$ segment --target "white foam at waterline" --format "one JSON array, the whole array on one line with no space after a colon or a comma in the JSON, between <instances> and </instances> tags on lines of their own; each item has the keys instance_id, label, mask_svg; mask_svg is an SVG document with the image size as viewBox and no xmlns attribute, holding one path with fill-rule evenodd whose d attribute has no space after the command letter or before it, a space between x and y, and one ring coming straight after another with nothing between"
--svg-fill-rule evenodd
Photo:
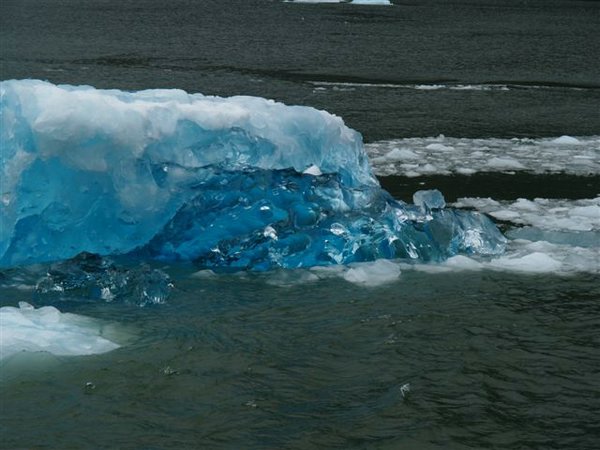
<instances>
[{"instance_id":1,"label":"white foam at waterline","mask_svg":"<svg viewBox=\"0 0 600 450\"><path fill-rule=\"evenodd\" d=\"M547 138L539 139L473 139L439 136L424 138L408 138L370 143L365 146L376 175L381 176L400 175L410 177L435 174L447 175L454 174L470 175L479 172L497 172L512 173L519 171L534 173L564 173L578 175L600 175L600 136Z\"/></svg>"},{"instance_id":2,"label":"white foam at waterline","mask_svg":"<svg viewBox=\"0 0 600 450\"><path fill-rule=\"evenodd\" d=\"M22 352L48 352L55 355L68 356L98 354L108 352L119 347L119 345L102 336L103 326L100 322L88 317L69 313L62 313L57 308L50 306L41 307L37 309L25 302L20 302L18 307L5 306L0 308L0 360L3 360L15 354Z\"/></svg>"},{"instance_id":3,"label":"white foam at waterline","mask_svg":"<svg viewBox=\"0 0 600 450\"><path fill-rule=\"evenodd\" d=\"M474 208L499 220L508 221L520 225L529 225L543 230L584 232L589 231L600 231L600 196L592 199L567 200L563 199L550 199L536 198L532 200L521 198L513 202L509 201L498 201L488 198L460 198L451 206L458 208Z\"/></svg>"}]
</instances>

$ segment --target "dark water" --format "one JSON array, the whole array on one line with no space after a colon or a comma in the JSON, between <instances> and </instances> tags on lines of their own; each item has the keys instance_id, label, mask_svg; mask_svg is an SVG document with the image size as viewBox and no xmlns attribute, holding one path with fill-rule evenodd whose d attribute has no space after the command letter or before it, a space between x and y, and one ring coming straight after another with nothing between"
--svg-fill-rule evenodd
<instances>
[{"instance_id":1,"label":"dark water","mask_svg":"<svg viewBox=\"0 0 600 450\"><path fill-rule=\"evenodd\" d=\"M36 356L0 366L0 448L263 448L458 449L465 448L548 449L595 449L600 441L600 284L595 274L527 275L486 271L434 274L405 270L397 282L374 288L356 286L336 277L308 284L298 273L224 275L213 278L191 277L192 267L166 267L176 287L167 304L143 308L125 304L85 301L55 301L59 309L113 322L123 348L104 355L77 357ZM0 78L40 78L56 82L125 89L165 87L219 95L249 94L323 108L341 116L368 141L441 134L460 137L571 136L600 135L600 2L587 1L406 1L389 8L342 5L297 5L265 0L210 1L4 0L0 4ZM471 177L386 178L382 184L400 199L425 186L440 187L450 200L466 195L510 199L521 197L590 198L600 191L598 176L481 174ZM32 293L0 284L0 306L33 301ZM413 85L503 85L509 89L417 90Z\"/></svg>"},{"instance_id":2,"label":"dark water","mask_svg":"<svg viewBox=\"0 0 600 450\"><path fill-rule=\"evenodd\" d=\"M491 273L426 275L407 271L396 284L366 290L337 279L282 287L267 285L268 276L223 277L203 280L177 275L177 292L166 306L152 308L98 305L60 306L81 313L129 325L138 337L123 348L102 356L67 358L47 357L21 369L13 363L2 376L2 448L378 448L519 448L536 449L595 448L598 440L599 305L600 289L594 277L563 278Z\"/></svg>"},{"instance_id":3,"label":"dark water","mask_svg":"<svg viewBox=\"0 0 600 450\"><path fill-rule=\"evenodd\" d=\"M443 134L464 137L492 137L583 135L597 134L600 127L600 73L598 53L600 46L600 5L595 1L443 1L403 1L390 8L343 5L286 4L275 0L124 1L102 0L2 0L0 20L2 78L39 78L59 82L125 89L164 87L220 95L248 94L324 108L343 117L350 126L362 132L367 140ZM312 81L407 85L447 83L465 84L502 83L516 85L515 90L494 92L426 91L378 88L316 92Z\"/></svg>"}]
</instances>

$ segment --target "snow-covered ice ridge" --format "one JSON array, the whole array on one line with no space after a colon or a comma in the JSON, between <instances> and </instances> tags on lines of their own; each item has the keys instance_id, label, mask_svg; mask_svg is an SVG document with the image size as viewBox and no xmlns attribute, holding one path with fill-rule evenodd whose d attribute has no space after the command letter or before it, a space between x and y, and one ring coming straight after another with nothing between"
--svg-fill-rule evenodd
<instances>
[{"instance_id":1,"label":"snow-covered ice ridge","mask_svg":"<svg viewBox=\"0 0 600 450\"><path fill-rule=\"evenodd\" d=\"M104 255L128 254L139 259L191 260L204 267L263 270L279 267L305 267L393 258L439 261L459 253L499 254L504 250L505 239L486 215L447 208L438 192L417 194L415 205L397 201L381 188L370 167L360 134L346 126L340 117L308 107L288 106L261 98L249 97L216 98L174 90L151 90L131 92L100 90L87 86L59 86L36 80L13 80L0 83L0 146L0 196L1 202L0 267L69 259L82 252Z\"/></svg>"},{"instance_id":2,"label":"snow-covered ice ridge","mask_svg":"<svg viewBox=\"0 0 600 450\"><path fill-rule=\"evenodd\" d=\"M410 138L370 143L365 146L376 174L380 176L399 175L410 177L437 174L457 174L468 175L480 172L501 172L510 173L520 171L534 173L563 173L579 175L600 175L600 136L577 137L565 136L553 138L530 139L526 138L502 139L493 138L485 139L473 139L439 136L426 138Z\"/></svg>"}]
</instances>

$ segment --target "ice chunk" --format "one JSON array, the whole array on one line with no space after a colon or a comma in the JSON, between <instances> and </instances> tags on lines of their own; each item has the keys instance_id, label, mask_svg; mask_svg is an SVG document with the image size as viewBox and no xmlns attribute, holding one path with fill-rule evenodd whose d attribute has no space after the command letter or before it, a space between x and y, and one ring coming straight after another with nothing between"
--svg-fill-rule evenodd
<instances>
[{"instance_id":1,"label":"ice chunk","mask_svg":"<svg viewBox=\"0 0 600 450\"><path fill-rule=\"evenodd\" d=\"M307 107L290 106L254 97L215 98L173 90L152 90L133 92L56 85L34 80L10 81L0 83L1 130L2 226L0 230L0 267L68 259L82 252L104 255L126 254L139 259L191 260L205 269L223 268L264 270L279 267L293 268L376 260L382 258L404 258L440 261L459 252L493 254L501 253L506 241L491 221L481 214L443 209L443 199L429 196L426 202L431 212L395 200L381 188L373 175L359 134L345 126L341 118ZM108 300L114 293L109 286L100 286L101 297Z\"/></svg>"},{"instance_id":2,"label":"ice chunk","mask_svg":"<svg viewBox=\"0 0 600 450\"><path fill-rule=\"evenodd\" d=\"M319 176L323 174L322 173L319 167L315 165L312 165L302 173L315 176Z\"/></svg>"},{"instance_id":3,"label":"ice chunk","mask_svg":"<svg viewBox=\"0 0 600 450\"><path fill-rule=\"evenodd\" d=\"M344 274L344 279L352 283L368 286L375 286L391 282L397 280L401 273L399 265L389 260L377 260L377 261L366 263L361 263L351 266Z\"/></svg>"},{"instance_id":4,"label":"ice chunk","mask_svg":"<svg viewBox=\"0 0 600 450\"><path fill-rule=\"evenodd\" d=\"M561 266L561 263L545 253L536 252L520 257L503 257L492 261L491 266L495 268L534 273L542 273L555 272L559 270Z\"/></svg>"},{"instance_id":5,"label":"ice chunk","mask_svg":"<svg viewBox=\"0 0 600 450\"><path fill-rule=\"evenodd\" d=\"M420 208L425 211L436 209L443 209L446 205L445 200L442 193L438 190L421 190L413 193L413 203Z\"/></svg>"},{"instance_id":6,"label":"ice chunk","mask_svg":"<svg viewBox=\"0 0 600 450\"><path fill-rule=\"evenodd\" d=\"M21 301L18 307L5 306L0 308L0 361L17 353L24 352L49 352L56 355L86 355L104 353L116 349L119 345L102 336L102 326L98 321L79 315L61 312L56 308L49 306L37 308Z\"/></svg>"},{"instance_id":7,"label":"ice chunk","mask_svg":"<svg viewBox=\"0 0 600 450\"><path fill-rule=\"evenodd\" d=\"M493 157L488 161L487 165L492 168L497 169L511 169L520 170L525 169L525 166L518 161L512 158L508 157L500 158L502 157Z\"/></svg>"},{"instance_id":8,"label":"ice chunk","mask_svg":"<svg viewBox=\"0 0 600 450\"><path fill-rule=\"evenodd\" d=\"M564 135L560 137L553 140L552 139L552 143L562 145L578 145L582 143L576 138L569 136Z\"/></svg>"},{"instance_id":9,"label":"ice chunk","mask_svg":"<svg viewBox=\"0 0 600 450\"><path fill-rule=\"evenodd\" d=\"M454 148L453 147L444 145L440 143L433 143L426 146L426 149L429 150L441 152L449 152L454 150Z\"/></svg>"}]
</instances>

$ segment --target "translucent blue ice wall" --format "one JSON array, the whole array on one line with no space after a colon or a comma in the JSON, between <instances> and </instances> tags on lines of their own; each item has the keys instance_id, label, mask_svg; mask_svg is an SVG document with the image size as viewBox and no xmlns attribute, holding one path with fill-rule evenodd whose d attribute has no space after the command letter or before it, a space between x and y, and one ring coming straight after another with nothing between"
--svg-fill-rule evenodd
<instances>
[{"instance_id":1,"label":"translucent blue ice wall","mask_svg":"<svg viewBox=\"0 0 600 450\"><path fill-rule=\"evenodd\" d=\"M0 83L1 134L0 138L1 188L0 267L69 258L83 251L101 254L128 254L142 258L195 261L199 266L263 270L273 267L297 267L397 257L437 261L459 252L493 254L503 251L504 239L488 218L475 213L429 207L420 199L420 207L397 202L381 189L372 173L358 133L346 127L339 117L307 107L288 106L261 98L246 97L218 98L176 90L149 90L130 93L116 90L99 90L86 86L59 86L36 80L9 81Z\"/></svg>"}]
</instances>

